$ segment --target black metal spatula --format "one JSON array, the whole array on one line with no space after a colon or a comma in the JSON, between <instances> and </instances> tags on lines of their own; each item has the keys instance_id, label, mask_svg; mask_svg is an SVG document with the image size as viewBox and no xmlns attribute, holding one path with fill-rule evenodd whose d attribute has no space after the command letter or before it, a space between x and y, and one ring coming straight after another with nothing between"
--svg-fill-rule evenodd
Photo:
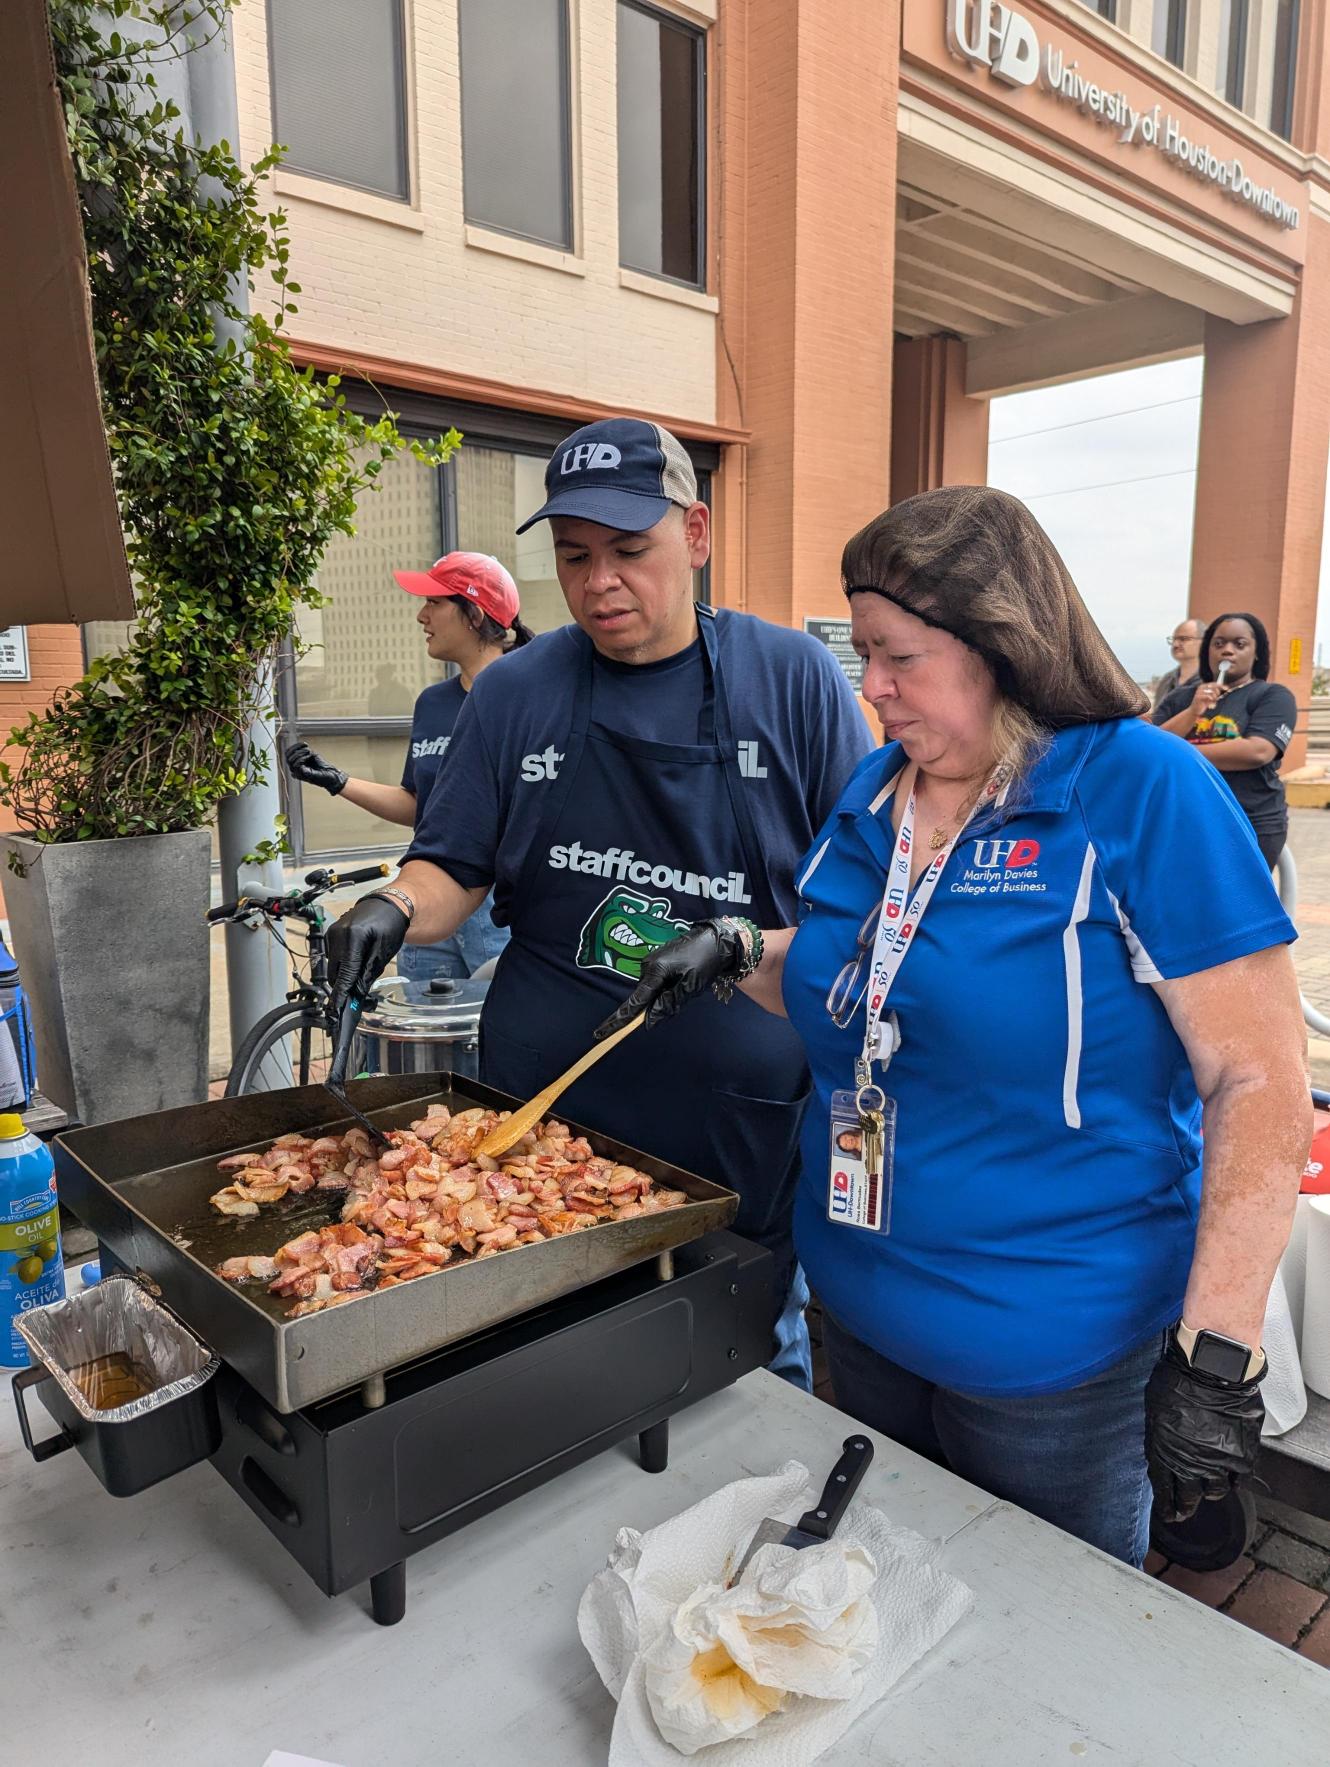
<instances>
[{"instance_id":1,"label":"black metal spatula","mask_svg":"<svg viewBox=\"0 0 1330 1767\"><path fill-rule=\"evenodd\" d=\"M844 1440L842 1455L831 1472L816 1506L802 1515L794 1525L768 1518L759 1524L728 1586L736 1584L756 1552L765 1545L783 1545L798 1549L825 1543L832 1537L873 1457L873 1446L865 1435L855 1435Z\"/></svg>"},{"instance_id":2,"label":"black metal spatula","mask_svg":"<svg viewBox=\"0 0 1330 1767\"><path fill-rule=\"evenodd\" d=\"M363 1003L361 999L353 995L346 1002L336 1029L336 1037L332 1061L324 1083L326 1088L339 1104L367 1133L373 1146L383 1150L391 1148L393 1144L381 1129L350 1102L345 1090L345 1080L351 1046Z\"/></svg>"}]
</instances>

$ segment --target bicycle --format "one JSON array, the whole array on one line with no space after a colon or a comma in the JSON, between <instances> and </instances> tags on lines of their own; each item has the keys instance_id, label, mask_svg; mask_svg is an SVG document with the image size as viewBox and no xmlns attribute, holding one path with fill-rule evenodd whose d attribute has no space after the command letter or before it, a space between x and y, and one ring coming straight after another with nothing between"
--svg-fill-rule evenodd
<instances>
[{"instance_id":1,"label":"bicycle","mask_svg":"<svg viewBox=\"0 0 1330 1767\"><path fill-rule=\"evenodd\" d=\"M306 874L304 886L268 898L246 897L211 909L206 916L209 925L238 924L257 930L265 926L296 964L299 960L281 931L282 920L300 921L305 927L308 972L287 995L286 1002L263 1015L245 1036L233 1060L224 1094L227 1098L321 1081L331 1065L333 1042L328 1013L330 995L326 942L328 918L318 901L334 889L390 876L391 866L382 863L340 874L324 867Z\"/></svg>"}]
</instances>

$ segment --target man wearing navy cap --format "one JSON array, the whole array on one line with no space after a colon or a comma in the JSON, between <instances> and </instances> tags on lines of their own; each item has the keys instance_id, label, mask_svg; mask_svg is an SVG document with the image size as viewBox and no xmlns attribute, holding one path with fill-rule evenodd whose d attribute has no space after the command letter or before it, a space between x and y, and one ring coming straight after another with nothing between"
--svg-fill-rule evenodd
<instances>
[{"instance_id":1,"label":"man wearing navy cap","mask_svg":"<svg viewBox=\"0 0 1330 1767\"><path fill-rule=\"evenodd\" d=\"M512 928L482 1015L482 1079L519 1098L530 1097L590 1047L596 1028L634 988L647 955L699 920L746 948L762 925L793 924L795 867L872 741L850 687L827 650L810 637L742 614L695 605L691 583L710 555L710 519L685 448L660 425L621 417L586 426L561 443L545 472L546 502L518 530L550 520L560 583L574 623L538 639L475 684L391 895L363 897L331 930L335 1006L366 990L402 945L445 939L493 887L495 922ZM712 998L614 1049L559 1101L568 1117L740 1192L736 1230L773 1249L782 1298L794 1279L791 1215L807 1075L802 1048L788 1026L739 994L726 1004ZM809 1383L806 1334L785 1319L780 1370Z\"/></svg>"}]
</instances>

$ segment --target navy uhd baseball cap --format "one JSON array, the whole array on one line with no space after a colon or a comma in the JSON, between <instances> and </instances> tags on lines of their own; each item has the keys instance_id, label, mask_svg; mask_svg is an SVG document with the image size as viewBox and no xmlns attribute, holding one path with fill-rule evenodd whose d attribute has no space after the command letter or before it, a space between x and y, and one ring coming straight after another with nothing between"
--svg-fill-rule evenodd
<instances>
[{"instance_id":1,"label":"navy uhd baseball cap","mask_svg":"<svg viewBox=\"0 0 1330 1767\"><path fill-rule=\"evenodd\" d=\"M593 423L571 434L556 450L545 472L546 503L516 529L519 535L544 518L565 516L588 520L619 531L642 532L658 524L672 503L687 507L698 500L696 480L689 456L677 438L659 425L638 419L618 418Z\"/></svg>"}]
</instances>

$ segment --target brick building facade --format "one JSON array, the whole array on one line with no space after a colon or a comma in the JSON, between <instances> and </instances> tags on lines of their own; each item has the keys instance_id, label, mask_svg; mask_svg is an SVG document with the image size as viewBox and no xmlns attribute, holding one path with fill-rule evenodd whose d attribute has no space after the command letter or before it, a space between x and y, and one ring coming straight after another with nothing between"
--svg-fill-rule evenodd
<instances>
[{"instance_id":1,"label":"brick building facade","mask_svg":"<svg viewBox=\"0 0 1330 1767\"><path fill-rule=\"evenodd\" d=\"M290 150L273 192L289 213L300 309L291 327L300 356L321 370L341 369L367 410L385 401L422 433L456 423L468 437L460 462L440 476L403 462L356 539L333 548L326 580L343 607L303 633L320 648L283 673L283 713L353 770L391 778L423 667L400 643L404 611L390 569L453 543L501 552L541 625L560 615L551 563L538 536L512 539L553 439L587 418L624 409L661 418L689 442L715 512L716 548L704 594L794 625L843 612L836 567L844 537L889 501L931 485L986 476L988 403L995 395L1175 357L1205 354L1191 604L1200 615L1237 600L1268 620L1280 678L1305 689L1310 670L1330 428L1330 103L1326 99L1328 0L837 0L281 0L250 0L234 14L243 155L254 158L276 135ZM293 806L303 851L340 850L390 833L309 797ZM79 664L74 638L34 631L31 691L0 690L18 712Z\"/></svg>"}]
</instances>

